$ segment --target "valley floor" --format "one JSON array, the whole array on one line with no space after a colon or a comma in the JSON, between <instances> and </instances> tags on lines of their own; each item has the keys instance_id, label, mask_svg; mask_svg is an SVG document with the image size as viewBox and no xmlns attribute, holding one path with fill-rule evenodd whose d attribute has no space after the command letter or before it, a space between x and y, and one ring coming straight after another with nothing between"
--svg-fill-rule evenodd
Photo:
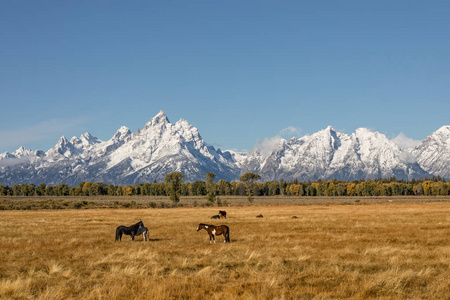
<instances>
[{"instance_id":1,"label":"valley floor","mask_svg":"<svg viewBox=\"0 0 450 300\"><path fill-rule=\"evenodd\" d=\"M450 299L450 201L412 201L390 202L386 199L376 202L364 201L345 206L330 199L322 201L327 205L294 205L287 203L280 205L238 205L219 208L227 211L228 219L210 220L211 216L218 213L219 207L193 207L138 209L88 209L0 211L0 299L268 299ZM131 243L129 236L124 236L121 242L114 242L115 228L119 225L130 225L141 219L150 232L150 241L144 242L141 236ZM206 231L196 232L198 223L225 224L230 227L231 244L224 244L222 235L216 238L217 244L210 244ZM261 213L264 218L256 218Z\"/></svg>"}]
</instances>

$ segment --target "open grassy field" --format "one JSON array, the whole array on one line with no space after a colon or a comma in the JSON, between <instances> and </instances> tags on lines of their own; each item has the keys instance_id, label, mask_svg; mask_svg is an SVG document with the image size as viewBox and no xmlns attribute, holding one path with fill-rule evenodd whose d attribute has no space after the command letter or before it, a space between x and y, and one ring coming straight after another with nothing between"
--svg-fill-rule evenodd
<instances>
[{"instance_id":1,"label":"open grassy field","mask_svg":"<svg viewBox=\"0 0 450 300\"><path fill-rule=\"evenodd\" d=\"M164 209L81 209L22 211L0 211L0 299L272 299L450 299L450 201L436 202L381 202L347 205L328 203L324 205L286 205L275 206L261 205L224 207L230 217L225 220L211 220L210 216L218 213L219 207L187 207ZM119 242L114 242L115 228L119 225L131 225L141 219L150 231L150 242L144 242L140 236L133 243L127 235ZM222 244L223 236L216 238L218 244L210 244L206 231L195 232L199 222L214 224L227 224L230 228L231 244ZM255 218L260 213L264 218Z\"/></svg>"},{"instance_id":2,"label":"open grassy field","mask_svg":"<svg viewBox=\"0 0 450 300\"><path fill-rule=\"evenodd\" d=\"M173 203L168 196L62 196L37 196L33 197L21 196L13 196L11 197L0 197L0 210L30 210L53 209L76 209L105 208L163 208L172 207ZM281 195L277 196L254 196L251 204L246 196L223 196L217 197L217 203L224 207L254 205L294 205L331 204L362 204L383 203L418 202L445 202L450 201L450 196L382 196L360 197L341 196L327 197L322 196L312 197L286 196ZM178 204L179 207L200 207L209 205L205 196L183 196Z\"/></svg>"}]
</instances>

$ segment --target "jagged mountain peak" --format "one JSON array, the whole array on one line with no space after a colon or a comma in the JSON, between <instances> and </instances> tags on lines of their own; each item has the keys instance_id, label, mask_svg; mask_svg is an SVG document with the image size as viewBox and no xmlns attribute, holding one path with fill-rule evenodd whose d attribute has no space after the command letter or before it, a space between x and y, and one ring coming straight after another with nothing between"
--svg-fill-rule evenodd
<instances>
[{"instance_id":1,"label":"jagged mountain peak","mask_svg":"<svg viewBox=\"0 0 450 300\"><path fill-rule=\"evenodd\" d=\"M25 148L25 147L22 146L17 149L17 150L12 153L15 157L20 157L30 155L34 153L33 151Z\"/></svg>"},{"instance_id":2,"label":"jagged mountain peak","mask_svg":"<svg viewBox=\"0 0 450 300\"><path fill-rule=\"evenodd\" d=\"M125 126L121 126L116 132L131 132L129 128Z\"/></svg>"},{"instance_id":3,"label":"jagged mountain peak","mask_svg":"<svg viewBox=\"0 0 450 300\"><path fill-rule=\"evenodd\" d=\"M312 149L316 149L320 152L328 151L332 151L340 146L341 142L339 136L342 134L337 133L332 126L328 126L328 127L313 134L309 136L305 136L299 139L296 143L298 146L306 145L311 151L315 151Z\"/></svg>"},{"instance_id":4,"label":"jagged mountain peak","mask_svg":"<svg viewBox=\"0 0 450 300\"><path fill-rule=\"evenodd\" d=\"M355 130L355 131L352 135L358 140L362 143L369 143L373 145L377 144L380 146L384 144L388 144L393 146L398 147L395 143L391 141L383 134L378 132L371 129L362 127Z\"/></svg>"},{"instance_id":5,"label":"jagged mountain peak","mask_svg":"<svg viewBox=\"0 0 450 300\"><path fill-rule=\"evenodd\" d=\"M78 149L77 151L84 151L84 150L102 142L102 141L98 139L99 138L93 136L88 132L82 134L79 138L74 136L69 140L71 141L65 142L63 143L65 147L72 147Z\"/></svg>"},{"instance_id":6,"label":"jagged mountain peak","mask_svg":"<svg viewBox=\"0 0 450 300\"><path fill-rule=\"evenodd\" d=\"M66 136L62 136L58 141L53 148L49 149L46 153L46 155L50 157L54 157L60 155L64 156L73 154L70 150L73 148L73 144L67 140Z\"/></svg>"},{"instance_id":7,"label":"jagged mountain peak","mask_svg":"<svg viewBox=\"0 0 450 300\"><path fill-rule=\"evenodd\" d=\"M56 145L63 145L68 143L69 142L65 136L63 136L65 135L61 136Z\"/></svg>"},{"instance_id":8,"label":"jagged mountain peak","mask_svg":"<svg viewBox=\"0 0 450 300\"><path fill-rule=\"evenodd\" d=\"M444 126L443 126L433 133L432 132L432 136L434 134L438 134L443 135L450 136L450 126L448 125Z\"/></svg>"},{"instance_id":9,"label":"jagged mountain peak","mask_svg":"<svg viewBox=\"0 0 450 300\"><path fill-rule=\"evenodd\" d=\"M132 135L132 134L129 128L125 126L121 126L116 132L113 136L113 139L117 139L121 140L125 139L130 136ZM141 132L139 131L137 134L138 134Z\"/></svg>"},{"instance_id":10,"label":"jagged mountain peak","mask_svg":"<svg viewBox=\"0 0 450 300\"><path fill-rule=\"evenodd\" d=\"M88 147L96 144L101 143L101 139L100 141L97 137L92 136L88 131L80 136L80 139L82 143L83 147Z\"/></svg>"},{"instance_id":11,"label":"jagged mountain peak","mask_svg":"<svg viewBox=\"0 0 450 300\"><path fill-rule=\"evenodd\" d=\"M83 133L80 137L80 139L88 141L91 141L95 138L88 132Z\"/></svg>"},{"instance_id":12,"label":"jagged mountain peak","mask_svg":"<svg viewBox=\"0 0 450 300\"><path fill-rule=\"evenodd\" d=\"M181 118L173 125L178 129L189 130L193 129L196 130L198 130L193 126L187 121Z\"/></svg>"},{"instance_id":13,"label":"jagged mountain peak","mask_svg":"<svg viewBox=\"0 0 450 300\"><path fill-rule=\"evenodd\" d=\"M187 120L181 119L174 125L174 129L188 142L199 142L203 143L203 140L197 128L190 124L186 121Z\"/></svg>"},{"instance_id":14,"label":"jagged mountain peak","mask_svg":"<svg viewBox=\"0 0 450 300\"><path fill-rule=\"evenodd\" d=\"M149 128L158 126L159 127L164 126L168 124L170 124L170 122L167 116L164 111L161 110L158 114L154 116L151 120L146 123L143 129L144 130Z\"/></svg>"},{"instance_id":15,"label":"jagged mountain peak","mask_svg":"<svg viewBox=\"0 0 450 300\"><path fill-rule=\"evenodd\" d=\"M330 125L325 128L326 129L321 130L321 132L336 132L336 130Z\"/></svg>"},{"instance_id":16,"label":"jagged mountain peak","mask_svg":"<svg viewBox=\"0 0 450 300\"><path fill-rule=\"evenodd\" d=\"M318 138L327 139L332 138L336 138L338 134L338 132L331 126L327 126L326 128L319 131L310 135L310 137L312 137L316 139ZM309 136L304 136L308 138Z\"/></svg>"},{"instance_id":17,"label":"jagged mountain peak","mask_svg":"<svg viewBox=\"0 0 450 300\"><path fill-rule=\"evenodd\" d=\"M440 176L444 178L450 178L450 126L443 126L428 136L423 140L412 150L412 154L417 158L417 162L422 166L424 170L436 176Z\"/></svg>"}]
</instances>

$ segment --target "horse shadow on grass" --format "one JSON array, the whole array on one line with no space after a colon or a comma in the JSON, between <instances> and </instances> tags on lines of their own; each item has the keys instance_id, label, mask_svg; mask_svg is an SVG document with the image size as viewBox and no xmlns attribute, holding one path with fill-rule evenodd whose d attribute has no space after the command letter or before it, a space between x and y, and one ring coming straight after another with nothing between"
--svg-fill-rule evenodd
<instances>
[{"instance_id":1,"label":"horse shadow on grass","mask_svg":"<svg viewBox=\"0 0 450 300\"><path fill-rule=\"evenodd\" d=\"M155 238L149 238L148 241L146 241L143 239L138 239L140 240L135 239L135 242L154 242L165 241L169 239Z\"/></svg>"}]
</instances>

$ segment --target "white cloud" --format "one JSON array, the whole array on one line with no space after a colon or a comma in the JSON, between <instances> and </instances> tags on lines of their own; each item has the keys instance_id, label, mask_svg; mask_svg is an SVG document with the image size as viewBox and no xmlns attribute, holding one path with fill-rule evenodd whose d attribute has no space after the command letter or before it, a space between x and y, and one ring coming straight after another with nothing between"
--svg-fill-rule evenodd
<instances>
[{"instance_id":1,"label":"white cloud","mask_svg":"<svg viewBox=\"0 0 450 300\"><path fill-rule=\"evenodd\" d=\"M0 161L0 167L7 167L17 165L17 164L28 163L30 162L30 157L28 156L22 156L24 157L14 158L9 158L1 160Z\"/></svg>"},{"instance_id":2,"label":"white cloud","mask_svg":"<svg viewBox=\"0 0 450 300\"><path fill-rule=\"evenodd\" d=\"M400 158L402 162L409 163L413 163L417 162L417 160L415 156L411 153L408 151L415 147L421 142L416 140L415 140L406 136L402 131L399 135L391 140L393 142L403 150L400 154Z\"/></svg>"},{"instance_id":3,"label":"white cloud","mask_svg":"<svg viewBox=\"0 0 450 300\"><path fill-rule=\"evenodd\" d=\"M279 135L283 137L285 137L285 136L289 138L294 137L292 136L298 137L301 133L302 130L298 128L291 126L286 128L285 128L280 131Z\"/></svg>"},{"instance_id":4,"label":"white cloud","mask_svg":"<svg viewBox=\"0 0 450 300\"><path fill-rule=\"evenodd\" d=\"M73 119L54 119L43 121L43 122L26 127L8 131L4 130L0 132L1 149L5 149L23 146L35 142L41 141L55 136L59 137L63 135L67 130L79 127L87 121L85 117Z\"/></svg>"},{"instance_id":5,"label":"white cloud","mask_svg":"<svg viewBox=\"0 0 450 300\"><path fill-rule=\"evenodd\" d=\"M263 141L257 140L254 148L260 152L263 157L266 157L270 155L273 151L277 149L277 148L280 144L280 141L283 139L279 136L276 136L272 137L267 137L262 140Z\"/></svg>"},{"instance_id":6,"label":"white cloud","mask_svg":"<svg viewBox=\"0 0 450 300\"><path fill-rule=\"evenodd\" d=\"M392 143L393 142L398 145L401 149L406 150L411 149L417 146L420 142L420 141L415 140L406 136L402 131L398 136L392 139Z\"/></svg>"},{"instance_id":7,"label":"white cloud","mask_svg":"<svg viewBox=\"0 0 450 300\"><path fill-rule=\"evenodd\" d=\"M291 126L281 130L278 134L272 137L267 137L262 140L257 140L255 144L254 149L259 151L263 157L267 157L268 156L279 148L283 139L283 137L290 138L297 136L301 133L301 130L295 127Z\"/></svg>"}]
</instances>

